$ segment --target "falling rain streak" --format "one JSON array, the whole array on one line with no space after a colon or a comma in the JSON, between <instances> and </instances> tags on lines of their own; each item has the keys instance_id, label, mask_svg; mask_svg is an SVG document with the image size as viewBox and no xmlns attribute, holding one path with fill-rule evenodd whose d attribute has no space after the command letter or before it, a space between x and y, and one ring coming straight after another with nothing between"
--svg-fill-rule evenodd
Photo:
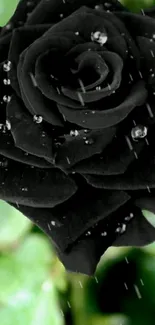
<instances>
[{"instance_id":1,"label":"falling rain streak","mask_svg":"<svg viewBox=\"0 0 155 325\"><path fill-rule=\"evenodd\" d=\"M150 50L152 57L155 57L154 52L151 50Z\"/></svg>"},{"instance_id":2,"label":"falling rain streak","mask_svg":"<svg viewBox=\"0 0 155 325\"><path fill-rule=\"evenodd\" d=\"M150 106L147 102L146 105L146 106L149 114L152 119L154 116L154 115Z\"/></svg>"},{"instance_id":3,"label":"falling rain streak","mask_svg":"<svg viewBox=\"0 0 155 325\"><path fill-rule=\"evenodd\" d=\"M81 282L82 281L79 281L80 287L83 288L83 286Z\"/></svg>"},{"instance_id":4,"label":"falling rain streak","mask_svg":"<svg viewBox=\"0 0 155 325\"><path fill-rule=\"evenodd\" d=\"M128 287L126 283L124 281L124 285L126 289L127 291L128 289Z\"/></svg>"},{"instance_id":5,"label":"falling rain streak","mask_svg":"<svg viewBox=\"0 0 155 325\"><path fill-rule=\"evenodd\" d=\"M133 147L131 142L128 136L125 136L126 140L130 150L133 150Z\"/></svg>"},{"instance_id":6,"label":"falling rain streak","mask_svg":"<svg viewBox=\"0 0 155 325\"><path fill-rule=\"evenodd\" d=\"M37 87L37 83L35 78L33 74L31 73L30 72L30 76L34 87Z\"/></svg>"},{"instance_id":7,"label":"falling rain streak","mask_svg":"<svg viewBox=\"0 0 155 325\"><path fill-rule=\"evenodd\" d=\"M86 91L84 85L81 79L78 79L80 85L83 92L84 94Z\"/></svg>"},{"instance_id":8,"label":"falling rain streak","mask_svg":"<svg viewBox=\"0 0 155 325\"><path fill-rule=\"evenodd\" d=\"M141 294L137 285L134 285L135 290L138 297L140 300L142 298Z\"/></svg>"},{"instance_id":9,"label":"falling rain streak","mask_svg":"<svg viewBox=\"0 0 155 325\"><path fill-rule=\"evenodd\" d=\"M125 259L125 260L128 265L129 263L129 262L126 256Z\"/></svg>"},{"instance_id":10,"label":"falling rain streak","mask_svg":"<svg viewBox=\"0 0 155 325\"><path fill-rule=\"evenodd\" d=\"M82 106L85 106L85 104L81 94L78 92L77 95L78 93L79 101L80 101Z\"/></svg>"},{"instance_id":11,"label":"falling rain streak","mask_svg":"<svg viewBox=\"0 0 155 325\"><path fill-rule=\"evenodd\" d=\"M130 150L131 150L132 152L133 148L132 144L128 136L125 136L126 140ZM136 159L138 159L138 156L136 152L134 150L133 154L134 153Z\"/></svg>"},{"instance_id":12,"label":"falling rain streak","mask_svg":"<svg viewBox=\"0 0 155 325\"><path fill-rule=\"evenodd\" d=\"M98 283L98 281L97 277L94 277L96 282Z\"/></svg>"},{"instance_id":13,"label":"falling rain streak","mask_svg":"<svg viewBox=\"0 0 155 325\"><path fill-rule=\"evenodd\" d=\"M71 308L70 302L68 301L67 300L68 307Z\"/></svg>"},{"instance_id":14,"label":"falling rain streak","mask_svg":"<svg viewBox=\"0 0 155 325\"><path fill-rule=\"evenodd\" d=\"M150 194L151 192L149 185L148 187L147 185L147 189Z\"/></svg>"},{"instance_id":15,"label":"falling rain streak","mask_svg":"<svg viewBox=\"0 0 155 325\"><path fill-rule=\"evenodd\" d=\"M143 287L144 285L144 283L142 279L140 279L140 281L142 285Z\"/></svg>"}]
</instances>

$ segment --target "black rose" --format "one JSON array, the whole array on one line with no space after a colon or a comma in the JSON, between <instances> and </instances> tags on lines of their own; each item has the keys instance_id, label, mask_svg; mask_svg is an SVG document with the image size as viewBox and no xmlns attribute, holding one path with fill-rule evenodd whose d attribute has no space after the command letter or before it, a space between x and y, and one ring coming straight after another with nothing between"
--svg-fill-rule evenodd
<instances>
[{"instance_id":1,"label":"black rose","mask_svg":"<svg viewBox=\"0 0 155 325\"><path fill-rule=\"evenodd\" d=\"M17 10L8 24L0 31L0 87L1 91L0 112L0 153L1 157L0 198L14 206L43 230L52 239L60 259L68 270L89 274L94 274L98 261L108 246L145 245L155 240L155 229L144 219L140 207L154 211L155 185L155 119L154 115L155 111L154 99L155 93L155 28L154 11L135 14L128 12L118 1L74 0L41 0L28 1L24 0L19 3Z\"/></svg>"}]
</instances>

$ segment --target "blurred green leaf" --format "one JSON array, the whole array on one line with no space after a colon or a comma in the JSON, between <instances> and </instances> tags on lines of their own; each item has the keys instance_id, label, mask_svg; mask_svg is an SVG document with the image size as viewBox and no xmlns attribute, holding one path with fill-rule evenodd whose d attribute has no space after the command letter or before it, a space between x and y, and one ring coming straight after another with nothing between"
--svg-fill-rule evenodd
<instances>
[{"instance_id":1,"label":"blurred green leaf","mask_svg":"<svg viewBox=\"0 0 155 325\"><path fill-rule=\"evenodd\" d=\"M154 227L155 227L155 214L146 210L144 210L142 211L144 216L150 224Z\"/></svg>"},{"instance_id":2,"label":"blurred green leaf","mask_svg":"<svg viewBox=\"0 0 155 325\"><path fill-rule=\"evenodd\" d=\"M0 26L4 26L9 20L13 14L16 8L19 1L20 0L0 0Z\"/></svg>"},{"instance_id":3,"label":"blurred green leaf","mask_svg":"<svg viewBox=\"0 0 155 325\"><path fill-rule=\"evenodd\" d=\"M0 251L10 247L17 243L20 238L24 235L31 229L32 225L32 224L24 215L14 208L5 202L1 200L0 201L0 247Z\"/></svg>"},{"instance_id":4,"label":"blurred green leaf","mask_svg":"<svg viewBox=\"0 0 155 325\"><path fill-rule=\"evenodd\" d=\"M148 8L154 5L155 5L155 0L121 0L120 2L125 6L132 11L140 11L140 9Z\"/></svg>"},{"instance_id":5,"label":"blurred green leaf","mask_svg":"<svg viewBox=\"0 0 155 325\"><path fill-rule=\"evenodd\" d=\"M0 322L4 325L10 325L14 324L19 325L63 325L63 320L58 303L57 293L55 287L52 277L52 267L56 256L52 253L51 246L47 239L40 235L32 234L26 238L20 246L15 251L10 254L3 254L0 258Z\"/></svg>"}]
</instances>

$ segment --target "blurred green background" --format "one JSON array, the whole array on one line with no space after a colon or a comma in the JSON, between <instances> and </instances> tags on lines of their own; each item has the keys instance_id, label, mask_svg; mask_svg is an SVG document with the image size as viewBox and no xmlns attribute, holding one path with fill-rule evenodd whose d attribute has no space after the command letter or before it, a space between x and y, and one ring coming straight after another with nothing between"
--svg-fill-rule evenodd
<instances>
[{"instance_id":1,"label":"blurred green background","mask_svg":"<svg viewBox=\"0 0 155 325\"><path fill-rule=\"evenodd\" d=\"M54 248L44 234L26 218L16 210L0 199L0 324L5 325L155 325L155 242L150 245L140 248L130 247L116 248L112 247L108 249L102 258L98 266L95 276L91 277L84 275L67 272L57 257ZM18 0L0 0L0 26L4 26L12 15L17 5ZM150 7L155 4L155 0L124 0L123 2L131 11L137 11L142 8ZM155 215L144 210L143 214L154 227L155 225Z\"/></svg>"}]
</instances>

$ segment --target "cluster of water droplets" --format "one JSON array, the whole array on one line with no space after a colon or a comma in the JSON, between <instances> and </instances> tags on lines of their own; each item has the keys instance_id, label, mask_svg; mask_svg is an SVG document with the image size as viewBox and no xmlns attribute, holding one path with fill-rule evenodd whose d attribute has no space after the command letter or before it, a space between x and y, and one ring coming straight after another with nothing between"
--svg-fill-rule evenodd
<instances>
[{"instance_id":1,"label":"cluster of water droplets","mask_svg":"<svg viewBox=\"0 0 155 325\"><path fill-rule=\"evenodd\" d=\"M134 214L133 213L129 213L129 215L125 217L123 221L122 222L118 222L114 231L114 233L116 233L120 235L124 233L126 231L128 222L132 219L134 218ZM109 236L111 236L111 229L108 233L108 225L109 224L105 225L104 229L105 230L101 229L100 236L107 237L109 233ZM85 236L89 236L93 234L92 233L90 229L85 233ZM92 230L98 226L98 223L96 223L92 228Z\"/></svg>"}]
</instances>

